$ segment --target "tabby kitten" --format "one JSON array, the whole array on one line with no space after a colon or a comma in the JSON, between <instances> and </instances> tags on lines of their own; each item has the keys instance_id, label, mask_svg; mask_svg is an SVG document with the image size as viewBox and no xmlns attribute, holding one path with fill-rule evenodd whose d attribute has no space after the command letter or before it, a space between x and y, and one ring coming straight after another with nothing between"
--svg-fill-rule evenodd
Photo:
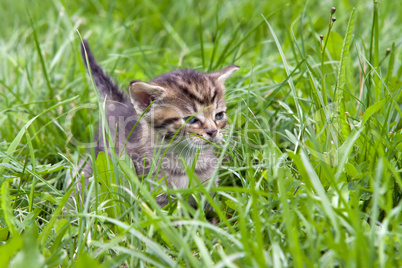
<instances>
[{"instance_id":1,"label":"tabby kitten","mask_svg":"<svg viewBox=\"0 0 402 268\"><path fill-rule=\"evenodd\" d=\"M202 182L208 180L216 167L217 162L211 142L216 143L222 140L222 130L227 122L226 109L224 98L224 81L240 67L233 65L229 66L219 71L206 74L191 69L177 70L157 76L150 82L132 81L129 86L129 97L121 91L97 64L90 50L88 43L84 40L81 50L84 63L91 73L102 100L106 100L105 112L116 153L120 154L123 150L129 155L139 176L150 172L152 162L162 165L157 178L166 179L169 188L188 188L189 179L182 163L181 156L191 167L198 150L199 153L194 172ZM107 152L110 148L105 148L103 138L105 133L100 122L96 150L96 154L102 151ZM157 197L158 204L163 207L168 203L168 195L162 194ZM167 149L167 154L162 158L154 159L155 152L162 147ZM87 178L93 172L89 162L84 168ZM139 119L138 125L134 127ZM163 184L167 183L162 180Z\"/></svg>"}]
</instances>

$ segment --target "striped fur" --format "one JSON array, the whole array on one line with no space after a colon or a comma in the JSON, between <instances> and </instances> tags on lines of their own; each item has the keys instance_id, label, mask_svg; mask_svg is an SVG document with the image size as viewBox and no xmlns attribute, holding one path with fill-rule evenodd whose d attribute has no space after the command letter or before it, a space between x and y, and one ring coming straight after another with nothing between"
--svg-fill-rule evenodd
<instances>
[{"instance_id":1,"label":"striped fur","mask_svg":"<svg viewBox=\"0 0 402 268\"><path fill-rule=\"evenodd\" d=\"M119 90L113 82L97 64L89 48L88 43L83 41L82 52L84 62L90 70L101 97L113 102L113 109L106 109L106 114L112 137L116 137L114 148L119 155L123 149L131 158L136 168L138 175L149 173L151 167L143 162L150 163L155 150L161 146L170 146L164 159L153 159L161 163L160 179L165 176L169 187L178 188L188 188L188 178L181 161L181 156L191 165L197 151L201 150L194 170L202 182L208 180L214 171L216 164L213 148L209 143L219 142L222 138L222 129L227 123L225 97L224 81L240 67L233 65L229 66L219 71L208 74L189 69L172 71L156 77L148 83L137 80L130 82L128 96ZM100 129L99 140L96 152L106 151L103 145L102 129ZM167 195L161 195L156 201L163 207L167 202ZM144 114L137 127L132 131L133 127L141 114ZM128 141L125 148L124 145Z\"/></svg>"}]
</instances>

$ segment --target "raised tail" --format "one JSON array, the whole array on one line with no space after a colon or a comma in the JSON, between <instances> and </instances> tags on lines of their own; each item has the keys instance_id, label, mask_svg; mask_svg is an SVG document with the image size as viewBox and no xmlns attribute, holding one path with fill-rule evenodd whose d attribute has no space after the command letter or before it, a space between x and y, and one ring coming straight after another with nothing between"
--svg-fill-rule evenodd
<instances>
[{"instance_id":1,"label":"raised tail","mask_svg":"<svg viewBox=\"0 0 402 268\"><path fill-rule=\"evenodd\" d=\"M86 67L91 73L96 86L100 94L101 99L104 100L106 95L108 100L123 102L126 98L123 92L121 92L117 86L112 80L103 70L97 63L95 59L90 50L87 40L83 40L81 47L81 53L84 63Z\"/></svg>"}]
</instances>

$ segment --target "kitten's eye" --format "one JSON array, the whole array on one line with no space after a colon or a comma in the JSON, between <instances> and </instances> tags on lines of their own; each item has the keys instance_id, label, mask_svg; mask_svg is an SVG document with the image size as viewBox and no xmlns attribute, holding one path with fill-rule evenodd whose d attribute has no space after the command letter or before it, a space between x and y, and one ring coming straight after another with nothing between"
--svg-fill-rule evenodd
<instances>
[{"instance_id":1,"label":"kitten's eye","mask_svg":"<svg viewBox=\"0 0 402 268\"><path fill-rule=\"evenodd\" d=\"M215 119L218 120L219 120L223 119L224 113L225 112L219 112L221 113L217 113L215 116Z\"/></svg>"},{"instance_id":2,"label":"kitten's eye","mask_svg":"<svg viewBox=\"0 0 402 268\"><path fill-rule=\"evenodd\" d=\"M199 121L196 117L186 117L182 119L185 121L187 121L188 124L193 124Z\"/></svg>"}]
</instances>

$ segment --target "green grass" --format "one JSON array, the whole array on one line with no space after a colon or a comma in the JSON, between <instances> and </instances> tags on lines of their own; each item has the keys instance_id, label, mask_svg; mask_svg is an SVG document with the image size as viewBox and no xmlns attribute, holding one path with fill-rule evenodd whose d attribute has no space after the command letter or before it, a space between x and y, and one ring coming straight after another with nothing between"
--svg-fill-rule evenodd
<instances>
[{"instance_id":1,"label":"green grass","mask_svg":"<svg viewBox=\"0 0 402 268\"><path fill-rule=\"evenodd\" d=\"M0 5L1 24L0 41L0 267L164 267L169 266L214 267L398 267L402 266L402 145L401 96L402 85L401 44L402 8L393 1L307 1L137 1L133 2L115 1L21 1L1 0ZM227 98L230 121L225 143L217 152L221 165L214 175L221 179L219 187L199 185L189 166L188 171L193 187L185 190L166 190L176 196L169 206L160 209L154 199L164 186L149 189L154 178L146 177L144 183L135 174L128 159L112 153L111 158L101 154L96 160L95 180L103 184L92 183L86 191L88 198L72 209L68 202L71 190L65 184L80 159L94 153L78 143L90 140L104 116L96 116L102 105L80 59L79 50L80 37L88 39L100 64L125 90L131 80L150 80L153 76L178 68L191 68L202 71L216 70L231 63L242 67L227 83ZM202 205L209 200L219 221L211 225L202 209L193 209L186 204L190 194ZM332 23L330 11L333 4L336 8L336 21Z\"/></svg>"}]
</instances>

